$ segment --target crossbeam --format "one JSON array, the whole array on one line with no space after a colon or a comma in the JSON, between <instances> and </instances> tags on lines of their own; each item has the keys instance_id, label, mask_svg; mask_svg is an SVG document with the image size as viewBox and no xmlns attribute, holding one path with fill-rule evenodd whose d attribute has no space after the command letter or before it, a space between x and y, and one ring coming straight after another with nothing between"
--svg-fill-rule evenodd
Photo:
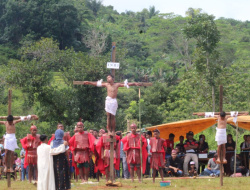
<instances>
[{"instance_id":1,"label":"crossbeam","mask_svg":"<svg viewBox=\"0 0 250 190\"><path fill-rule=\"evenodd\" d=\"M5 119L6 120L8 116L0 116L0 119ZM13 116L14 119L20 119L22 117L20 116Z\"/></svg>"},{"instance_id":2,"label":"crossbeam","mask_svg":"<svg viewBox=\"0 0 250 190\"><path fill-rule=\"evenodd\" d=\"M205 112L196 112L194 113L193 114L193 115L204 116L203 114L205 114ZM242 112L238 112L238 114L247 114L250 112L244 111L240 111ZM214 112L214 115L220 115L220 112ZM231 115L231 113L230 112L226 112L225 111L226 115Z\"/></svg>"},{"instance_id":3,"label":"crossbeam","mask_svg":"<svg viewBox=\"0 0 250 190\"><path fill-rule=\"evenodd\" d=\"M142 86L151 86L154 84L152 83L148 83L140 82L136 82L138 83ZM84 81L73 81L73 85L84 85Z\"/></svg>"}]
</instances>

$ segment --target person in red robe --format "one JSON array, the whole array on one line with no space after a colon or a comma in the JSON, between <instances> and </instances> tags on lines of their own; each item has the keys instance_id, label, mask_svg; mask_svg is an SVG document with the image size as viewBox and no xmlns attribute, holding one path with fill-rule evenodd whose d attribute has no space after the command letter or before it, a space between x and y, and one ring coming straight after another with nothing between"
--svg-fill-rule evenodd
<instances>
[{"instance_id":1,"label":"person in red robe","mask_svg":"<svg viewBox=\"0 0 250 190\"><path fill-rule=\"evenodd\" d=\"M70 148L72 155L72 166L74 167L75 177L76 182L78 182L79 168L77 166L77 162L74 161L74 152L71 148L70 146ZM78 133L77 126L75 126L74 133L74 134Z\"/></svg>"},{"instance_id":2,"label":"person in red robe","mask_svg":"<svg viewBox=\"0 0 250 190\"><path fill-rule=\"evenodd\" d=\"M99 155L98 163L97 163L99 171L102 173L106 175L106 181L108 182L110 179L110 140L110 136L106 133L99 138L99 139L96 145L96 149ZM114 143L114 165L116 170L119 170L120 162L120 137L116 135L116 139ZM115 174L114 175L115 177Z\"/></svg>"},{"instance_id":3,"label":"person in red robe","mask_svg":"<svg viewBox=\"0 0 250 190\"><path fill-rule=\"evenodd\" d=\"M24 163L24 167L25 169L28 165L29 167L29 173L28 171L29 179L30 184L31 182L34 178L37 180L37 148L41 143L39 134L37 134L37 127L34 125L32 125L30 129L31 134L27 134L27 136L20 140L22 146L26 151Z\"/></svg>"},{"instance_id":4,"label":"person in red robe","mask_svg":"<svg viewBox=\"0 0 250 190\"><path fill-rule=\"evenodd\" d=\"M70 132L64 132L64 135L63 140L68 142L68 144L71 137L70 136ZM64 131L64 125L60 123L57 124L57 129L60 129ZM49 139L48 144L49 146L52 140L53 141L55 138L55 134L52 134L52 137Z\"/></svg>"},{"instance_id":5,"label":"person in red robe","mask_svg":"<svg viewBox=\"0 0 250 190\"><path fill-rule=\"evenodd\" d=\"M162 181L164 181L163 176L163 168L165 167L164 164L165 154L167 145L165 139L161 138L160 137L160 131L157 129L156 128L153 132L153 137L150 138L150 143L152 155L151 158L151 164L150 166L153 170L153 183L155 183L156 170L159 170L160 176L161 174Z\"/></svg>"},{"instance_id":6,"label":"person in red robe","mask_svg":"<svg viewBox=\"0 0 250 190\"><path fill-rule=\"evenodd\" d=\"M136 170L139 181L140 183L141 181L141 168L140 149L140 135L136 132L137 128L136 124L132 124L130 127L131 131L131 133L126 136L121 140L123 144L123 149L127 156L127 162L130 167L129 166L131 180L134 182L134 170ZM142 135L141 134L142 148L142 162L143 174L145 173L146 167L147 153L146 146L147 148L147 143L146 138Z\"/></svg>"},{"instance_id":7,"label":"person in red robe","mask_svg":"<svg viewBox=\"0 0 250 190\"><path fill-rule=\"evenodd\" d=\"M90 159L94 150L94 147L95 137L91 134L86 131L84 131L84 125L82 122L78 122L77 124L77 128L78 132L71 138L69 142L70 144L71 150L73 151L74 159L74 160L77 164L78 169L79 167L79 171L82 181L82 183L87 183L88 181L89 169L89 165Z\"/></svg>"}]
</instances>

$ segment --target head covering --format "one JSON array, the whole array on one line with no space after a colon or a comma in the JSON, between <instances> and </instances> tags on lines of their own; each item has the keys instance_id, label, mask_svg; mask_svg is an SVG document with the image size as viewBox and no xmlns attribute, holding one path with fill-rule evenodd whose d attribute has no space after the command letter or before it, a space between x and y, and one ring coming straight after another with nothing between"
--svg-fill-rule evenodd
<instances>
[{"instance_id":1,"label":"head covering","mask_svg":"<svg viewBox=\"0 0 250 190\"><path fill-rule=\"evenodd\" d=\"M33 124L30 128L30 130L36 129L38 128L34 125Z\"/></svg>"},{"instance_id":2,"label":"head covering","mask_svg":"<svg viewBox=\"0 0 250 190\"><path fill-rule=\"evenodd\" d=\"M133 126L137 128L136 124L134 123L130 125L130 127L134 127Z\"/></svg>"},{"instance_id":3,"label":"head covering","mask_svg":"<svg viewBox=\"0 0 250 190\"><path fill-rule=\"evenodd\" d=\"M191 131L190 131L186 134L188 135L192 135L193 137L194 133Z\"/></svg>"},{"instance_id":4,"label":"head covering","mask_svg":"<svg viewBox=\"0 0 250 190\"><path fill-rule=\"evenodd\" d=\"M192 161L191 160L190 165L194 165L195 163L196 162Z\"/></svg>"},{"instance_id":5,"label":"head covering","mask_svg":"<svg viewBox=\"0 0 250 190\"><path fill-rule=\"evenodd\" d=\"M55 139L53 140L53 144L52 148L54 148L58 147L62 144L64 143L63 136L64 138L64 131L60 129L57 129L55 132Z\"/></svg>"},{"instance_id":6,"label":"head covering","mask_svg":"<svg viewBox=\"0 0 250 190\"><path fill-rule=\"evenodd\" d=\"M77 125L78 127L78 125L83 126L85 125L81 122L78 122Z\"/></svg>"}]
</instances>

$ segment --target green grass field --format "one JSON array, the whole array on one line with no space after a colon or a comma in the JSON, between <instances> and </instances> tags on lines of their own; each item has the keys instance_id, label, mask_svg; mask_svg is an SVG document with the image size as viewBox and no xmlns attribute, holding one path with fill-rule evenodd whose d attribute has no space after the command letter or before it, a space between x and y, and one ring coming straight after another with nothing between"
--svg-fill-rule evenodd
<instances>
[{"instance_id":1,"label":"green grass field","mask_svg":"<svg viewBox=\"0 0 250 190\"><path fill-rule=\"evenodd\" d=\"M117 189L121 190L130 189L136 189L140 190L147 189L175 189L192 190L201 189L199 190L220 189L232 190L236 189L243 190L248 190L250 187L250 177L244 177L238 178L224 177L224 186L220 187L220 178L202 179L192 179L194 178L186 179L171 179L171 186L167 187L160 187L159 178L154 185L151 179L144 179L143 183L141 184L136 181L133 183L129 180L121 180L122 187L106 187L103 178L98 184L86 185L82 185L79 183L72 183L72 190L81 189L93 190L104 189ZM35 190L37 187L31 184L26 181L24 182L16 181L12 181L12 186L8 190L24 189L31 190ZM0 180L0 190L7 189L7 180ZM165 180L169 180L166 177Z\"/></svg>"}]
</instances>

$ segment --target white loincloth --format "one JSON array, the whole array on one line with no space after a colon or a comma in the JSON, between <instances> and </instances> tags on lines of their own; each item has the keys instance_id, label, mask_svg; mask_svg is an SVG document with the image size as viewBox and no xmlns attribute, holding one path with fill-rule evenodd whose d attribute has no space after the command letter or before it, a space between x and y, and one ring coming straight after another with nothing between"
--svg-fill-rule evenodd
<instances>
[{"instance_id":1,"label":"white loincloth","mask_svg":"<svg viewBox=\"0 0 250 190\"><path fill-rule=\"evenodd\" d=\"M17 144L17 140L15 134L13 133L11 134L6 134L4 144L4 149L10 150L12 151L16 151L14 150L19 148Z\"/></svg>"},{"instance_id":2,"label":"white loincloth","mask_svg":"<svg viewBox=\"0 0 250 190\"><path fill-rule=\"evenodd\" d=\"M225 143L227 143L227 139L226 128L224 129L216 128L216 132L215 141L217 141L217 145L227 144Z\"/></svg>"},{"instance_id":3,"label":"white loincloth","mask_svg":"<svg viewBox=\"0 0 250 190\"><path fill-rule=\"evenodd\" d=\"M105 111L112 114L112 115L116 115L116 113L118 106L117 100L116 98L112 98L108 96L106 97L105 106Z\"/></svg>"}]
</instances>

